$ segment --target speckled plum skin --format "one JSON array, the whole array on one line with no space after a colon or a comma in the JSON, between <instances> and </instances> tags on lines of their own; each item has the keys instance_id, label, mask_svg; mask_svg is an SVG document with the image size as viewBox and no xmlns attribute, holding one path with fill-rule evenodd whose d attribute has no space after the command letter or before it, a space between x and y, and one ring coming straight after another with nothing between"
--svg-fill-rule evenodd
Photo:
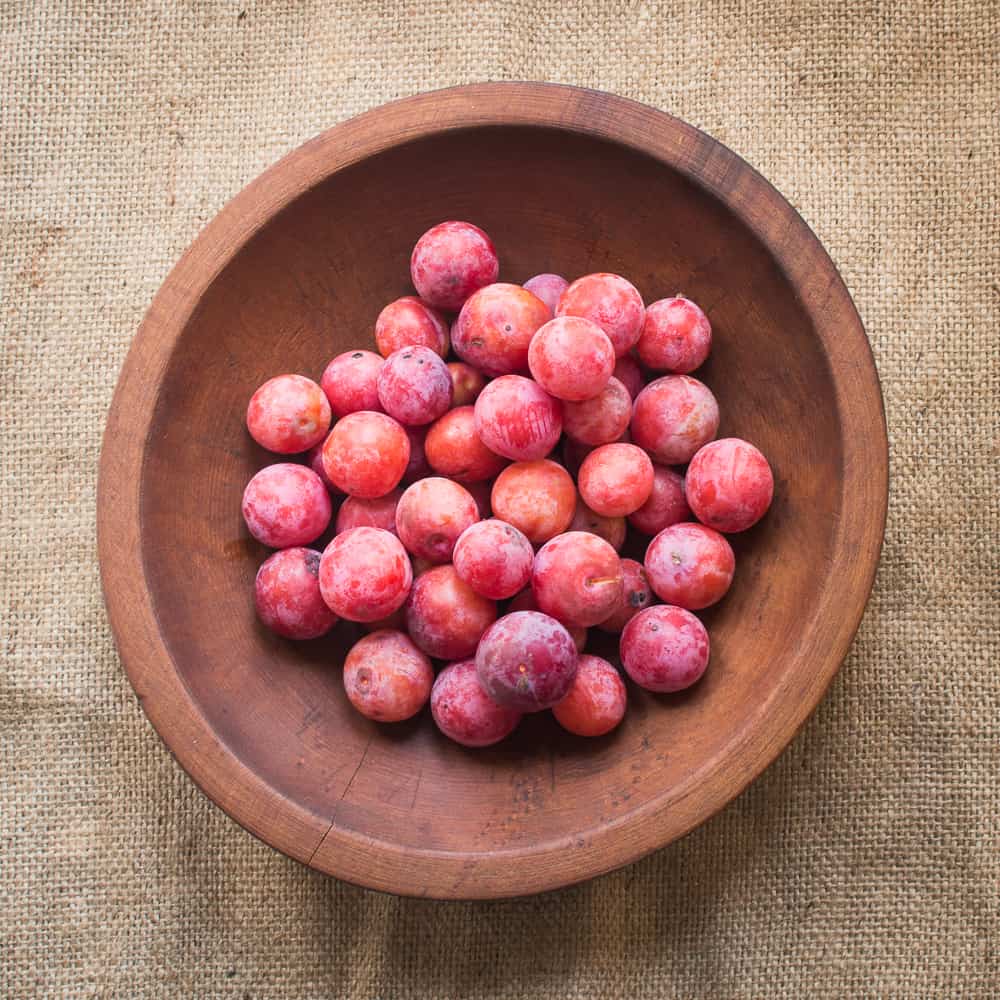
<instances>
[{"instance_id":1,"label":"speckled plum skin","mask_svg":"<svg viewBox=\"0 0 1000 1000\"><path fill-rule=\"evenodd\" d=\"M332 515L332 506L329 494L319 477L310 469L302 465L291 463L280 463L263 468L257 472L245 488L242 501L242 514L252 536L264 545L278 549L306 545L314 540L326 530Z\"/></svg>"},{"instance_id":2,"label":"speckled plum skin","mask_svg":"<svg viewBox=\"0 0 1000 1000\"><path fill-rule=\"evenodd\" d=\"M294 454L304 452L324 439L329 429L331 420L330 404L321 387L309 378L294 373L273 377L258 388L251 398L247 409L246 422L249 432L255 441L267 450L281 454Z\"/></svg>"},{"instance_id":3,"label":"speckled plum skin","mask_svg":"<svg viewBox=\"0 0 1000 1000\"><path fill-rule=\"evenodd\" d=\"M478 678L489 697L499 704L521 712L534 712L549 708L566 696L576 674L578 654L569 632L554 618L539 612L526 611L508 614L492 625L483 636L475 656Z\"/></svg>"},{"instance_id":4,"label":"speckled plum skin","mask_svg":"<svg viewBox=\"0 0 1000 1000\"><path fill-rule=\"evenodd\" d=\"M686 499L684 476L675 470L664 466L653 464L653 485L648 499L640 508L628 515L628 522L640 532L652 536L673 524L692 520L692 514Z\"/></svg>"},{"instance_id":5,"label":"speckled plum skin","mask_svg":"<svg viewBox=\"0 0 1000 1000\"><path fill-rule=\"evenodd\" d=\"M390 303L383 308L376 320L375 337L379 353L385 358L407 346L421 346L430 349L443 358L447 356L450 345L448 326L443 316L435 309L415 296L404 296Z\"/></svg>"},{"instance_id":6,"label":"speckled plum skin","mask_svg":"<svg viewBox=\"0 0 1000 1000\"><path fill-rule=\"evenodd\" d=\"M544 302L550 311L554 315L560 297L570 283L562 276L552 273L543 273L534 276L523 283L523 287L531 292Z\"/></svg>"},{"instance_id":7,"label":"speckled plum skin","mask_svg":"<svg viewBox=\"0 0 1000 1000\"><path fill-rule=\"evenodd\" d=\"M425 347L413 346L400 349L386 359L379 373L377 381L379 400L384 411L405 426L421 426L433 422L451 407L453 390L451 376L444 362L435 352Z\"/></svg>"},{"instance_id":8,"label":"speckled plum skin","mask_svg":"<svg viewBox=\"0 0 1000 1000\"><path fill-rule=\"evenodd\" d=\"M532 572L532 590L540 610L567 625L586 628L607 619L620 603L623 584L623 573L619 556L612 546L598 536L585 532L568 532L551 539L537 552Z\"/></svg>"},{"instance_id":9,"label":"speckled plum skin","mask_svg":"<svg viewBox=\"0 0 1000 1000\"><path fill-rule=\"evenodd\" d=\"M351 703L362 715L379 722L398 722L415 716L428 701L434 680L434 673L430 659L415 646L409 637L400 631L378 630L363 637L351 649L344 660L343 679L346 694Z\"/></svg>"},{"instance_id":10,"label":"speckled plum skin","mask_svg":"<svg viewBox=\"0 0 1000 1000\"><path fill-rule=\"evenodd\" d=\"M536 611L540 610L531 587L528 586L514 597L508 604L508 612ZM562 623L570 635L578 652L582 653L586 647L588 636L588 628L570 625Z\"/></svg>"},{"instance_id":11,"label":"speckled plum skin","mask_svg":"<svg viewBox=\"0 0 1000 1000\"><path fill-rule=\"evenodd\" d=\"M413 484L404 491L396 508L396 532L406 548L412 555L437 563L450 562L455 544L462 533L479 519L478 508L472 496L459 484L443 477L428 477Z\"/></svg>"},{"instance_id":12,"label":"speckled plum skin","mask_svg":"<svg viewBox=\"0 0 1000 1000\"><path fill-rule=\"evenodd\" d=\"M712 332L708 318L699 306L681 295L657 301L647 306L643 328L636 349L642 363L652 370L683 374L692 372L703 364L711 350Z\"/></svg>"},{"instance_id":13,"label":"speckled plum skin","mask_svg":"<svg viewBox=\"0 0 1000 1000\"><path fill-rule=\"evenodd\" d=\"M357 622L377 621L390 615L406 602L413 580L411 563L401 542L393 533L377 528L359 527L335 536L324 552L320 563L319 578L322 595L329 607L342 618Z\"/></svg>"},{"instance_id":14,"label":"speckled plum skin","mask_svg":"<svg viewBox=\"0 0 1000 1000\"><path fill-rule=\"evenodd\" d=\"M487 384L475 403L475 422L477 432L484 443L491 451L516 461L526 461L544 458L554 447L562 432L562 408L560 402L549 395L531 379L517 375L505 375Z\"/></svg>"},{"instance_id":15,"label":"speckled plum skin","mask_svg":"<svg viewBox=\"0 0 1000 1000\"><path fill-rule=\"evenodd\" d=\"M620 633L631 618L644 608L654 603L654 596L644 568L638 561L627 558L622 559L623 584L622 593L617 607L608 618L598 624L602 631L612 633Z\"/></svg>"},{"instance_id":16,"label":"speckled plum skin","mask_svg":"<svg viewBox=\"0 0 1000 1000\"><path fill-rule=\"evenodd\" d=\"M656 536L648 547L645 556L645 567L650 584L657 595L666 603L692 610L698 610L716 603L725 595L731 584L735 569L735 557L732 549L725 537L713 529L693 522L684 522L667 527Z\"/></svg>"},{"instance_id":17,"label":"speckled plum skin","mask_svg":"<svg viewBox=\"0 0 1000 1000\"><path fill-rule=\"evenodd\" d=\"M620 551L626 537L627 527L625 517L607 517L598 514L586 506L582 500L578 500L575 512L568 531L577 531L588 532L603 539L611 545L616 551Z\"/></svg>"},{"instance_id":18,"label":"speckled plum skin","mask_svg":"<svg viewBox=\"0 0 1000 1000\"><path fill-rule=\"evenodd\" d=\"M509 462L505 459L488 449L476 431L474 406L457 407L447 412L431 425L425 441L425 451L429 465L439 474L463 483L478 482L496 477Z\"/></svg>"},{"instance_id":19,"label":"speckled plum skin","mask_svg":"<svg viewBox=\"0 0 1000 1000\"><path fill-rule=\"evenodd\" d=\"M549 394L565 401L580 401L593 398L602 392L613 372L615 363L614 349L608 337L597 325L582 317L560 316L542 325L531 340L528 352L528 365L533 378Z\"/></svg>"},{"instance_id":20,"label":"speckled plum skin","mask_svg":"<svg viewBox=\"0 0 1000 1000\"><path fill-rule=\"evenodd\" d=\"M645 384L645 380L641 365L629 354L618 357L613 374L624 386L628 392L633 401Z\"/></svg>"},{"instance_id":21,"label":"speckled plum skin","mask_svg":"<svg viewBox=\"0 0 1000 1000\"><path fill-rule=\"evenodd\" d=\"M410 267L411 279L421 298L435 308L457 311L476 290L495 282L499 271L499 263L493 243L484 231L471 223L453 220L438 224L423 234L417 242L411 255Z\"/></svg>"},{"instance_id":22,"label":"speckled plum skin","mask_svg":"<svg viewBox=\"0 0 1000 1000\"><path fill-rule=\"evenodd\" d=\"M396 510L402 491L397 488L384 496L372 499L365 499L354 497L346 497L337 514L335 525L337 534L359 527L374 527L397 534L395 520Z\"/></svg>"},{"instance_id":23,"label":"speckled plum skin","mask_svg":"<svg viewBox=\"0 0 1000 1000\"><path fill-rule=\"evenodd\" d=\"M534 551L528 538L513 525L497 519L490 519L470 525L460 536L454 548L453 564L458 575L479 594L493 600L504 600L513 596L529 583L534 559Z\"/></svg>"},{"instance_id":24,"label":"speckled plum skin","mask_svg":"<svg viewBox=\"0 0 1000 1000\"><path fill-rule=\"evenodd\" d=\"M717 433L719 421L719 408L714 395L702 382L688 375L668 375L649 383L639 394L634 403L631 430L633 442L646 450L655 461L663 464L674 465L687 463L701 447L713 439Z\"/></svg>"},{"instance_id":25,"label":"speckled plum skin","mask_svg":"<svg viewBox=\"0 0 1000 1000\"><path fill-rule=\"evenodd\" d=\"M772 501L774 486L773 475L766 458L756 447L741 439L724 438L706 445L694 456L688 469L686 487L690 506L699 520L719 531L734 533L746 530L758 522L768 510Z\"/></svg>"},{"instance_id":26,"label":"speckled plum skin","mask_svg":"<svg viewBox=\"0 0 1000 1000\"><path fill-rule=\"evenodd\" d=\"M432 716L440 731L455 742L467 747L483 747L492 745L502 740L514 730L520 721L522 713L499 705L488 696L479 681L474 659L467 659L445 667L435 680L430 699Z\"/></svg>"},{"instance_id":27,"label":"speckled plum skin","mask_svg":"<svg viewBox=\"0 0 1000 1000\"><path fill-rule=\"evenodd\" d=\"M452 331L453 349L460 358L490 377L523 372L528 368L530 343L538 330L551 318L551 312L541 300L521 286L505 283L494 283L477 291L466 301Z\"/></svg>"},{"instance_id":28,"label":"speckled plum skin","mask_svg":"<svg viewBox=\"0 0 1000 1000\"><path fill-rule=\"evenodd\" d=\"M647 454L635 445L626 443L614 443L598 447L583 460L578 475L578 488L585 503L597 513L607 517L627 516L642 506L648 499L652 490L654 478L653 466Z\"/></svg>"},{"instance_id":29,"label":"speckled plum skin","mask_svg":"<svg viewBox=\"0 0 1000 1000\"><path fill-rule=\"evenodd\" d=\"M597 446L617 441L627 431L632 415L632 400L625 386L616 377L611 377L601 391L593 398L581 401L563 403L563 427L567 436L577 442L591 446Z\"/></svg>"},{"instance_id":30,"label":"speckled plum skin","mask_svg":"<svg viewBox=\"0 0 1000 1000\"><path fill-rule=\"evenodd\" d=\"M456 408L473 404L485 385L486 380L482 373L472 366L464 362L448 362L447 366L452 379L453 387L453 393L452 406Z\"/></svg>"},{"instance_id":31,"label":"speckled plum skin","mask_svg":"<svg viewBox=\"0 0 1000 1000\"><path fill-rule=\"evenodd\" d=\"M686 689L700 679L708 665L710 650L708 633L698 618L686 609L668 605L657 605L645 609L632 618L623 631L620 646L623 667L635 683L648 690L661 693L669 693Z\"/></svg>"},{"instance_id":32,"label":"speckled plum skin","mask_svg":"<svg viewBox=\"0 0 1000 1000\"><path fill-rule=\"evenodd\" d=\"M491 507L497 517L516 527L534 544L540 544L565 531L573 518L577 497L576 488L568 472L558 463L545 459L528 462L516 462L502 471L494 483L491 498Z\"/></svg>"},{"instance_id":33,"label":"speckled plum skin","mask_svg":"<svg viewBox=\"0 0 1000 1000\"><path fill-rule=\"evenodd\" d=\"M481 636L496 619L497 611L494 602L478 594L460 578L452 565L434 566L422 574L415 580L406 608L406 621L408 630L415 643L429 655L439 659L452 660L462 659L473 655Z\"/></svg>"},{"instance_id":34,"label":"speckled plum skin","mask_svg":"<svg viewBox=\"0 0 1000 1000\"><path fill-rule=\"evenodd\" d=\"M306 462L311 469L318 475L329 492L335 496L344 496L343 492L331 482L327 474L322 458L322 454L326 439L327 438L315 445L306 452L305 457Z\"/></svg>"},{"instance_id":35,"label":"speckled plum skin","mask_svg":"<svg viewBox=\"0 0 1000 1000\"><path fill-rule=\"evenodd\" d=\"M323 463L328 476L337 488L350 495L370 499L385 495L397 486L406 470L410 457L410 442L405 430L397 421L385 414L368 411L361 411L348 415L337 422L323 446Z\"/></svg>"},{"instance_id":36,"label":"speckled plum skin","mask_svg":"<svg viewBox=\"0 0 1000 1000\"><path fill-rule=\"evenodd\" d=\"M328 632L337 622L337 615L326 605L321 594L318 579L321 554L313 549L294 547L275 552L259 568L255 581L255 606L261 622L275 633L288 639L303 640L316 638Z\"/></svg>"},{"instance_id":37,"label":"speckled plum skin","mask_svg":"<svg viewBox=\"0 0 1000 1000\"><path fill-rule=\"evenodd\" d=\"M641 295L631 283L619 275L608 273L594 273L578 278L568 286L561 296L556 311L556 316L578 316L586 318L597 324L609 337L617 356L623 356L635 345L641 333L645 312Z\"/></svg>"},{"instance_id":38,"label":"speckled plum skin","mask_svg":"<svg viewBox=\"0 0 1000 1000\"><path fill-rule=\"evenodd\" d=\"M591 655L580 655L576 675L566 696L552 708L553 715L562 727L573 734L588 737L602 736L613 730L623 719L627 703L627 694L625 685L616 669L605 659Z\"/></svg>"},{"instance_id":39,"label":"speckled plum skin","mask_svg":"<svg viewBox=\"0 0 1000 1000\"><path fill-rule=\"evenodd\" d=\"M366 410L381 411L377 389L377 379L384 362L383 358L373 352L365 350L356 350L340 354L330 361L323 373L320 384L329 402L333 415L338 418L354 412Z\"/></svg>"}]
</instances>

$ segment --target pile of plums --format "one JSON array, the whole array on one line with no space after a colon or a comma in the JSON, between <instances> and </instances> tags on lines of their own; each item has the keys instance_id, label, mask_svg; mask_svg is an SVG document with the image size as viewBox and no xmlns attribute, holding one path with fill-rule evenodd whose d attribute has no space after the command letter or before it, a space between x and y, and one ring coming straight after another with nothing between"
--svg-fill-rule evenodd
<instances>
[{"instance_id":1,"label":"pile of plums","mask_svg":"<svg viewBox=\"0 0 1000 1000\"><path fill-rule=\"evenodd\" d=\"M676 692L698 681L709 662L709 636L695 612L721 600L732 582L736 560L724 533L745 531L766 513L774 493L771 469L759 449L739 438L716 439L720 411L711 389L691 375L711 350L712 326L702 309L680 294L645 306L638 290L621 275L594 272L570 281L543 273L520 285L498 281L498 257L489 236L472 224L449 220L424 233L411 254L411 278L417 293L385 305L375 323L376 352L360 348L333 357L318 383L300 374L280 374L261 385L249 402L246 427L262 448L298 459L264 467L246 485L241 511L252 536L275 551L256 574L255 599L260 620L281 636L299 640L320 637L343 619L368 629L343 662L344 685L351 704L371 719L389 723L414 716L428 702L440 731L466 746L489 746L513 731L523 713L551 709L561 725L577 735L598 736L613 730L626 712L627 687L612 662L584 652L590 627L620 635L620 663L634 683L655 692ZM650 537L643 563L619 555L629 533ZM327 531L336 510L334 536L322 552L308 547Z\"/></svg>"}]
</instances>

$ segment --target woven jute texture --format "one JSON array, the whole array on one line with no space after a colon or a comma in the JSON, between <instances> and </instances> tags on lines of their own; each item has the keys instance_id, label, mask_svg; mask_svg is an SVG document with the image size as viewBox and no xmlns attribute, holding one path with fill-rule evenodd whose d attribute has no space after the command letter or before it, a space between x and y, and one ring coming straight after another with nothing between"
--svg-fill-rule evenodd
<instances>
[{"instance_id":1,"label":"woven jute texture","mask_svg":"<svg viewBox=\"0 0 1000 1000\"><path fill-rule=\"evenodd\" d=\"M0 995L15 997L690 997L997 996L1000 990L1000 681L997 470L1000 456L1000 4L946 0L888 3L700 0L687 6L635 2L375 3L78 3L0 3L0 210L0 420L3 668L0 677ZM211 805L172 762L139 709L115 654L100 595L95 539L95 477L101 434L117 373L143 312L174 261L223 203L271 162L320 130L389 99L457 82L510 78L565 81L618 92L677 114L741 152L801 210L840 267L866 323L884 385L892 449L892 490L885 548L875 592L851 655L817 714L789 750L742 798L685 840L623 871L562 893L497 904L442 904L380 896L315 874L258 843Z\"/></svg>"}]
</instances>

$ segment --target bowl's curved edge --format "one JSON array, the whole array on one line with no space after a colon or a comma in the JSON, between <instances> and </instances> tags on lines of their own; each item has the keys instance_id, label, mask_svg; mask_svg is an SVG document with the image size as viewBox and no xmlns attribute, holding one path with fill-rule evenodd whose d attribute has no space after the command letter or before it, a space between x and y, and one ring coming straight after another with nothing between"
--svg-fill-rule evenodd
<instances>
[{"instance_id":1,"label":"bowl's curved edge","mask_svg":"<svg viewBox=\"0 0 1000 1000\"><path fill-rule=\"evenodd\" d=\"M201 233L168 276L151 305L124 362L111 405L101 451L98 485L98 547L105 600L119 654L145 713L175 758L204 792L244 828L289 856L342 879L383 891L441 898L500 898L559 888L613 870L681 837L731 801L781 753L818 705L849 649L873 586L883 538L888 499L888 443L883 402L871 346L845 284L819 241L791 205L739 156L698 130L665 113L617 96L556 84L496 83L452 88L400 100L340 124L295 149L236 195ZM730 751L709 774L701 772L660 799L602 829L512 852L453 854L405 851L335 827L335 819L306 812L260 779L217 737L189 694L161 636L146 580L140 537L142 459L159 385L175 342L208 286L238 251L273 214L332 173L387 148L438 132L485 125L536 125L586 133L635 148L670 165L726 203L763 241L800 294L827 352L839 408L867 432L844 439L844 516L837 527L830 570L842 571L846 583L833 595L827 591L814 615L815 627L798 638L799 655L811 655L818 666L806 689L783 701L780 689L735 735Z\"/></svg>"}]
</instances>

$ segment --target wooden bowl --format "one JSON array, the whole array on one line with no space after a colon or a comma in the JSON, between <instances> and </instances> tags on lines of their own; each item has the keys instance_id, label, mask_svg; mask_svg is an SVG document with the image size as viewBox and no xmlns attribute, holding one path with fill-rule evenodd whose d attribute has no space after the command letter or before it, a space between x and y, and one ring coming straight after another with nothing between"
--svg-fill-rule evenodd
<instances>
[{"instance_id":1,"label":"wooden bowl","mask_svg":"<svg viewBox=\"0 0 1000 1000\"><path fill-rule=\"evenodd\" d=\"M817 704L849 648L873 582L887 510L887 440L879 384L865 333L844 284L817 239L781 195L730 150L669 115L610 95L551 85L496 83L427 94L389 105L333 128L294 151L235 197L194 242L155 297L123 367L108 421L99 471L99 545L105 596L120 654L142 706L172 753L208 796L254 835L307 865L355 883L397 893L457 898L506 897L563 886L621 866L682 836L730 801L782 751ZM262 380L288 370L319 376L329 358L353 346L372 346L374 319L384 303L407 292L409 251L425 228L448 217L475 221L496 240L503 280L520 282L537 272L619 271L633 279L648 302L682 290L706 308L716 333L711 359L699 374L716 392L722 409L721 435L742 435L761 446L776 472L775 505L758 527L734 539L739 566L731 593L707 615L713 654L704 680L683 696L655 696L631 687L629 712L617 733L590 742L561 732L548 715L528 717L513 738L492 750L466 751L440 736L426 712L408 723L379 726L357 715L345 700L339 665L357 631L345 623L324 640L296 644L271 636L255 620L251 587L265 550L248 536L239 513L242 488L257 468L275 459L255 446L243 427L247 400Z\"/></svg>"}]
</instances>

